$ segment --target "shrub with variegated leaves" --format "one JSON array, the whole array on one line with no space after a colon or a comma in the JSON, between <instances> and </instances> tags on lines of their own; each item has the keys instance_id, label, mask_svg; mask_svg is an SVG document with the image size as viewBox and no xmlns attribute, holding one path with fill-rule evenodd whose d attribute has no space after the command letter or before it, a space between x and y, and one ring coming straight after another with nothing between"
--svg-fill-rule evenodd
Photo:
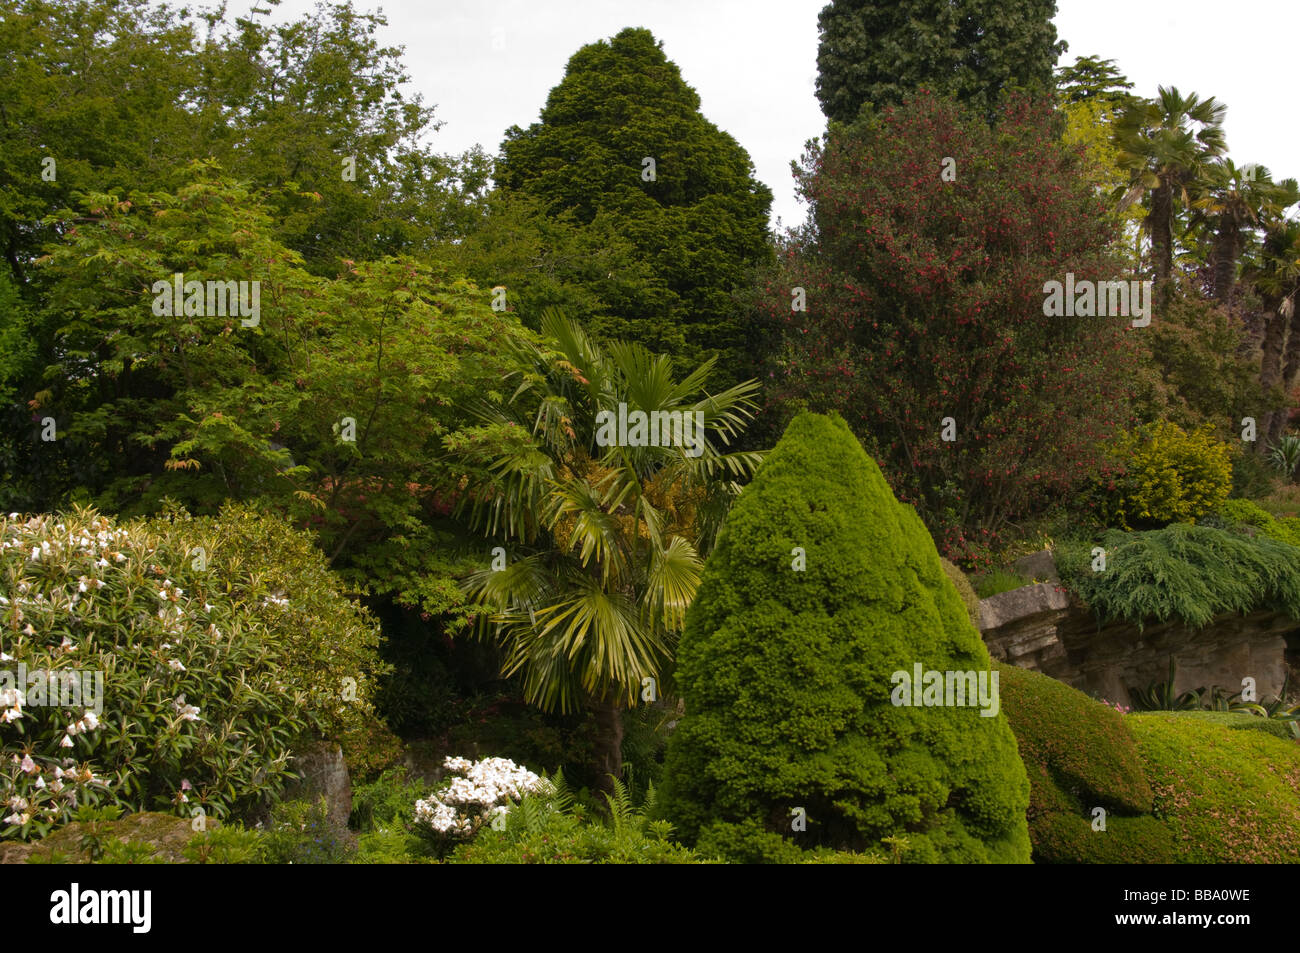
<instances>
[{"instance_id":1,"label":"shrub with variegated leaves","mask_svg":"<svg viewBox=\"0 0 1300 953\"><path fill-rule=\"evenodd\" d=\"M0 839L41 837L87 803L227 818L275 799L289 777L291 748L308 732L339 736L375 717L370 701L377 670L378 627L367 613L341 592L311 540L274 517L230 506L218 518L194 518L176 509L154 519L118 522L89 510L0 520ZM101 684L103 693L43 692L37 673L53 673L56 687L70 676L88 687Z\"/></svg>"}]
</instances>

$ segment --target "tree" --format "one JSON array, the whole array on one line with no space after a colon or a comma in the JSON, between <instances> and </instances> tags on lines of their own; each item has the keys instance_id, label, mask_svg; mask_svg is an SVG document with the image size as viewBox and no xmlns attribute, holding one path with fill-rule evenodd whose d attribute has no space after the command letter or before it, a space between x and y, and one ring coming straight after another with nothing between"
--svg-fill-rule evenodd
<instances>
[{"instance_id":1,"label":"tree","mask_svg":"<svg viewBox=\"0 0 1300 953\"><path fill-rule=\"evenodd\" d=\"M1205 169L1198 197L1191 202L1195 212L1191 223L1193 227L1204 226L1210 235L1211 249L1208 262L1212 276L1211 296L1218 301L1227 301L1237 283L1237 265L1246 246L1249 231L1281 218L1286 208L1300 201L1300 191L1294 178L1274 183L1268 169L1259 165L1237 166L1231 159L1223 158L1211 162Z\"/></svg>"},{"instance_id":2,"label":"tree","mask_svg":"<svg viewBox=\"0 0 1300 953\"><path fill-rule=\"evenodd\" d=\"M1151 241L1158 303L1162 305L1169 300L1169 282L1173 269L1175 207L1189 208L1193 197L1188 193L1203 179L1210 161L1227 150L1222 125L1227 108L1212 97L1203 100L1195 93L1183 96L1177 88L1160 86L1155 101L1140 101L1124 111L1115 128L1120 164L1130 172L1130 186L1120 203L1121 212L1144 194L1149 194L1150 206L1145 225Z\"/></svg>"},{"instance_id":3,"label":"tree","mask_svg":"<svg viewBox=\"0 0 1300 953\"><path fill-rule=\"evenodd\" d=\"M1264 416L1261 428L1267 439L1258 441L1258 452L1264 453L1281 438L1288 415L1277 406L1288 397L1300 367L1300 319L1296 305L1300 292L1300 223L1280 218L1268 226L1258 258L1247 270L1247 276L1260 300L1265 329L1260 364L1260 385L1271 406ZM1287 397L1279 396L1277 388L1283 388Z\"/></svg>"},{"instance_id":4,"label":"tree","mask_svg":"<svg viewBox=\"0 0 1300 953\"><path fill-rule=\"evenodd\" d=\"M201 513L213 512L225 499L260 500L315 531L331 565L397 601L430 613L459 610L463 600L454 579L468 569L456 561L465 533L449 519L456 492L442 442L468 420L459 405L493 391L512 368L508 355L513 340L526 335L512 316L491 310L488 295L435 260L421 264L405 257L353 264L332 280L311 275L298 255L275 240L274 220L261 195L232 181L210 163L176 171L173 191L89 196L81 213L67 212L61 222L66 235L39 270L50 290L43 318L55 331L31 409L57 422L57 439L49 443L14 433L20 472L35 476L5 490L6 507L46 511L80 495L118 512L151 512L168 496ZM244 284L237 296L251 303L254 281L261 306L252 318L216 304L206 282ZM170 292L176 274L203 283L196 301L159 301L158 281Z\"/></svg>"},{"instance_id":5,"label":"tree","mask_svg":"<svg viewBox=\"0 0 1300 953\"><path fill-rule=\"evenodd\" d=\"M983 717L972 694L916 706L911 692L900 692L899 672L911 678L916 670L989 674L990 658L957 593L943 571L933 543L914 511L894 499L882 475L840 417L807 414L796 417L733 507L716 549L709 558L681 640L678 675L686 712L669 742L664 781L666 813L683 837L703 854L744 861L797 859L796 846L880 852L891 837L906 861L1027 863L1030 848L1025 816L1030 787L1004 716Z\"/></svg>"},{"instance_id":6,"label":"tree","mask_svg":"<svg viewBox=\"0 0 1300 953\"><path fill-rule=\"evenodd\" d=\"M598 344L578 326L549 310L541 321L547 348L532 348L510 398L479 405L481 424L448 442L465 466L463 506L475 528L506 544L494 558L502 561L467 578L466 587L481 611L479 632L503 646L503 674L521 674L526 699L546 711L593 710L597 717L596 766L605 789L622 773L622 710L655 698L664 687L684 613L694 595L703 556L711 547L729 501L758 462L759 454L721 449L739 435L751 415L756 385L750 381L713 396L699 396L712 366L710 361L675 382L672 361L633 343ZM636 444L635 414L677 414L679 421L694 421L694 430L653 431L656 445ZM626 436L609 432L606 414L633 420Z\"/></svg>"},{"instance_id":7,"label":"tree","mask_svg":"<svg viewBox=\"0 0 1300 953\"><path fill-rule=\"evenodd\" d=\"M570 217L575 226L620 231L636 250L637 263L649 273L644 277L619 273L595 278L595 292L607 311L589 322L594 333L634 340L694 367L711 356L720 356L720 384L736 383L731 352L744 346L745 328L733 292L750 284L753 267L770 260L766 234L771 191L756 180L748 153L700 114L700 100L648 30L627 28L611 39L584 46L570 59L563 81L551 91L538 123L506 131L494 177L505 193L534 197L547 217ZM623 285L618 296L607 294L610 279ZM503 273L493 282L510 286L513 275Z\"/></svg>"},{"instance_id":8,"label":"tree","mask_svg":"<svg viewBox=\"0 0 1300 953\"><path fill-rule=\"evenodd\" d=\"M865 103L877 108L900 104L908 92L923 87L955 98L990 118L1004 92L1016 88L1044 94L1052 88L1052 68L1066 44L1057 41L1053 18L1056 12L1056 0L905 0L891 3L878 0L833 0L819 12L819 35L817 94L823 113L832 121L847 123L854 121Z\"/></svg>"},{"instance_id":9,"label":"tree","mask_svg":"<svg viewBox=\"0 0 1300 953\"><path fill-rule=\"evenodd\" d=\"M1058 93L1063 102L1072 104L1085 103L1096 103L1102 106L1108 114L1113 114L1134 103L1137 97L1127 91L1134 86L1117 67L1113 59L1102 60L1094 56L1079 56L1072 65L1059 67L1056 72Z\"/></svg>"},{"instance_id":10,"label":"tree","mask_svg":"<svg viewBox=\"0 0 1300 953\"><path fill-rule=\"evenodd\" d=\"M1131 327L1133 316L1046 315L1046 282L1122 279L1107 248L1115 233L1104 203L1081 170L1082 155L1057 139L1050 105L1020 101L1008 105L995 129L950 101L922 94L852 130L833 131L826 146L809 151L799 179L811 206L809 227L765 282L763 307L769 333L767 407L780 416L796 401L815 411L838 410L871 449L901 500L915 504L956 559L973 534L990 533L1069 494L1098 461L1098 446L1127 421L1126 399L1135 357L1131 337L1149 329ZM954 158L955 182L942 179L944 155Z\"/></svg>"},{"instance_id":11,"label":"tree","mask_svg":"<svg viewBox=\"0 0 1300 953\"><path fill-rule=\"evenodd\" d=\"M373 35L386 23L381 14L358 13L349 2L321 4L312 16L271 28L254 17L223 21L220 12L205 12L192 20L187 12L138 0L17 0L0 20L0 47L9 52L0 68L0 244L16 280L25 288L32 262L59 232L47 216L76 204L75 195L161 188L173 169L195 159L212 159L238 172L251 186L267 190L279 241L301 253L312 273L333 274L341 257L357 260L428 250L435 241L460 236L478 219L491 165L479 150L453 158L439 155L426 142L439 125L420 97L406 98L399 49L378 46Z\"/></svg>"}]
</instances>

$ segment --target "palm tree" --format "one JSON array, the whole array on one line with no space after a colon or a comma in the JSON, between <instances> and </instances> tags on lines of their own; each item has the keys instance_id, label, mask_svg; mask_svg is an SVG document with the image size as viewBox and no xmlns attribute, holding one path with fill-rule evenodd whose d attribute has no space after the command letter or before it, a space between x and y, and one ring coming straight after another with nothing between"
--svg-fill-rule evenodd
<instances>
[{"instance_id":1,"label":"palm tree","mask_svg":"<svg viewBox=\"0 0 1300 953\"><path fill-rule=\"evenodd\" d=\"M1300 291L1300 223L1279 218L1267 228L1257 261L1248 266L1245 274L1259 297L1264 315L1265 331L1262 349L1260 381L1266 395L1271 395L1279 385L1288 396L1300 367L1300 310L1296 306ZM1265 437L1264 446L1276 444L1285 428L1287 413L1282 409L1265 414L1263 430Z\"/></svg>"},{"instance_id":2,"label":"palm tree","mask_svg":"<svg viewBox=\"0 0 1300 953\"><path fill-rule=\"evenodd\" d=\"M1189 191L1202 177L1207 162L1227 150L1222 124L1227 108L1212 97L1202 100L1194 93L1184 96L1175 87L1161 87L1155 101L1143 100L1125 110L1117 122L1114 136L1120 165L1130 171L1132 181L1119 206L1121 212L1147 193L1151 202L1145 225L1151 241L1158 304L1168 301L1168 284L1173 268L1175 204L1190 205Z\"/></svg>"},{"instance_id":3,"label":"palm tree","mask_svg":"<svg viewBox=\"0 0 1300 953\"><path fill-rule=\"evenodd\" d=\"M1275 183L1268 169L1259 165L1237 167L1230 158L1214 160L1205 168L1201 191L1192 204L1196 211L1191 225L1209 229L1211 246L1209 259L1212 269L1212 298L1225 302L1236 284L1238 262L1246 245L1248 233L1263 224L1280 218L1286 208L1300 200L1300 191L1294 178Z\"/></svg>"},{"instance_id":4,"label":"palm tree","mask_svg":"<svg viewBox=\"0 0 1300 953\"><path fill-rule=\"evenodd\" d=\"M622 711L662 688L687 608L695 595L704 556L713 545L731 500L762 459L760 453L723 451L752 419L757 382L745 382L713 396L700 396L713 364L711 360L675 383L670 359L630 343L597 344L577 325L551 310L542 317L541 331L550 346L535 346L520 356L523 369L509 398L484 402L474 410L483 424L477 448L459 452L474 471L465 482L462 503L476 528L516 546L504 568L477 572L465 581L465 590L485 610L479 617L478 634L495 639L503 650L503 675L521 675L526 699L546 711L592 710L596 717L595 762L603 785L621 774ZM628 411L698 414L704 425L698 441L682 439L663 446L628 446L600 439L606 414L618 415L621 403Z\"/></svg>"}]
</instances>

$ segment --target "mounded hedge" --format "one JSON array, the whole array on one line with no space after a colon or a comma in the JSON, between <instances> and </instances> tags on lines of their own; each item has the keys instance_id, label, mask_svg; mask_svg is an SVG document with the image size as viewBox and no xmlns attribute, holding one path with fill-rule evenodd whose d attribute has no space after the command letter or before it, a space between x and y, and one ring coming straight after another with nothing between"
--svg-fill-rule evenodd
<instances>
[{"instance_id":1,"label":"mounded hedge","mask_svg":"<svg viewBox=\"0 0 1300 953\"><path fill-rule=\"evenodd\" d=\"M1300 745L1261 731L1239 731L1178 712L1151 712L1127 716L1155 796L1154 812L1163 819L1172 837L1178 863L1300 863Z\"/></svg>"},{"instance_id":2,"label":"mounded hedge","mask_svg":"<svg viewBox=\"0 0 1300 953\"><path fill-rule=\"evenodd\" d=\"M980 611L980 600L966 574L958 567L946 558L940 557L940 562L945 574L956 590L967 610L967 614L974 626L978 627Z\"/></svg>"},{"instance_id":3,"label":"mounded hedge","mask_svg":"<svg viewBox=\"0 0 1300 953\"><path fill-rule=\"evenodd\" d=\"M0 519L0 665L15 681L20 670L83 674L103 685L99 712L85 696L75 708L44 704L27 682L21 698L7 691L0 714L0 838L36 838L69 820L78 805L108 803L132 811L161 811L224 817L258 807L275 798L288 779L290 751L298 740L315 731L337 738L378 721L370 703L378 662L378 628L367 612L343 594L311 539L274 517L231 505L217 518L193 519L181 510L153 519L118 522L90 511Z\"/></svg>"},{"instance_id":4,"label":"mounded hedge","mask_svg":"<svg viewBox=\"0 0 1300 953\"><path fill-rule=\"evenodd\" d=\"M823 848L885 854L916 862L1027 862L1030 851L1025 815L1030 788L1005 717L982 717L978 706L918 707L891 704L892 674L921 662L925 670L990 671L989 656L917 515L896 501L879 470L840 417L805 414L796 418L733 507L687 617L678 655L678 680L687 711L668 745L663 806L680 835L701 854L737 861L789 861L793 851ZM797 808L806 813L806 831L796 831Z\"/></svg>"},{"instance_id":5,"label":"mounded hedge","mask_svg":"<svg viewBox=\"0 0 1300 953\"><path fill-rule=\"evenodd\" d=\"M1001 666L1003 705L1014 731L1033 787L1028 815L1035 863L1215 863L1294 862L1300 859L1300 745L1277 736L1267 719L1244 714L1204 712L1157 712L1126 716L1042 674ZM1093 808L1106 809L1106 831L1093 830Z\"/></svg>"}]
</instances>

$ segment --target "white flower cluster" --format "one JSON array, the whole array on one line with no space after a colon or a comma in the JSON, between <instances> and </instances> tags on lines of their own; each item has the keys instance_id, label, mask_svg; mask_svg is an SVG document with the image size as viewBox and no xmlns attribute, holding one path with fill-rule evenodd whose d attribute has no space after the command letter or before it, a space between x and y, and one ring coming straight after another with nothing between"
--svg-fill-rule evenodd
<instances>
[{"instance_id":1,"label":"white flower cluster","mask_svg":"<svg viewBox=\"0 0 1300 953\"><path fill-rule=\"evenodd\" d=\"M444 760L444 768L453 775L444 789L415 803L415 822L437 834L456 839L467 839L473 836L484 823L505 812L527 794L547 794L553 789L548 781L507 759L487 758L475 763L464 758L449 757Z\"/></svg>"}]
</instances>

